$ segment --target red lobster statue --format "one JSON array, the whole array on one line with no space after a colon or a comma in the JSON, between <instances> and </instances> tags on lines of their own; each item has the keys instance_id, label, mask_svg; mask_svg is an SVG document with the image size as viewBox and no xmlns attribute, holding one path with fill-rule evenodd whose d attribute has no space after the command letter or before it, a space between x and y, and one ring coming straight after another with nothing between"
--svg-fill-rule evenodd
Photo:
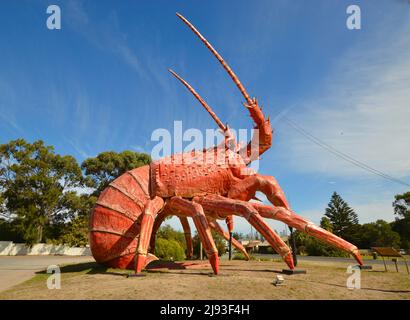
<instances>
[{"instance_id":1,"label":"red lobster statue","mask_svg":"<svg viewBox=\"0 0 410 320\"><path fill-rule=\"evenodd\" d=\"M248 165L271 147L272 137L272 130L269 119L266 120L256 99L250 97L236 75L215 49L195 28L192 24L181 15L176 15L194 32L218 60L234 82L246 100L244 104L255 124L252 140L244 147L239 146L229 128L220 121L212 110L193 88L174 72L170 71L196 98L211 115L225 135L225 141L217 146L201 151L195 151L178 154L153 162L149 165L131 170L114 180L101 194L92 212L89 226L91 251L97 262L113 267L133 269L138 273L151 261L157 258L152 254L155 247L155 235L159 227L168 215L178 215L183 227L187 244L187 258L192 257L192 241L188 218L192 218L215 275L219 270L218 252L211 234L211 228L229 240L229 234L222 229L216 220L225 219L231 233L233 228L233 214L244 218L266 239L276 252L280 254L290 269L295 269L291 250L263 219L266 218L279 220L328 244L349 252L362 265L362 259L356 246L315 225L292 211L281 188L274 177L261 175L251 170ZM256 192L263 192L272 205L249 201L255 198ZM233 239L232 244L248 257L246 251L240 243Z\"/></svg>"}]
</instances>

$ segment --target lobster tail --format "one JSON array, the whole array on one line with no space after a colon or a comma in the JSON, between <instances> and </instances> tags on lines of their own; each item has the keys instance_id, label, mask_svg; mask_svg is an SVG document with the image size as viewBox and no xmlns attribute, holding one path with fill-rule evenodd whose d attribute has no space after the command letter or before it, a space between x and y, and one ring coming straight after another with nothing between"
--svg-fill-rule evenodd
<instances>
[{"instance_id":1,"label":"lobster tail","mask_svg":"<svg viewBox=\"0 0 410 320\"><path fill-rule=\"evenodd\" d=\"M132 170L114 180L100 195L90 217L89 232L90 247L95 260L99 263L112 267L134 269L134 259L138 244L140 233L141 216L145 205L149 198L148 188L149 178L149 166L144 166L139 168ZM147 264L152 260L148 259Z\"/></svg>"}]
</instances>

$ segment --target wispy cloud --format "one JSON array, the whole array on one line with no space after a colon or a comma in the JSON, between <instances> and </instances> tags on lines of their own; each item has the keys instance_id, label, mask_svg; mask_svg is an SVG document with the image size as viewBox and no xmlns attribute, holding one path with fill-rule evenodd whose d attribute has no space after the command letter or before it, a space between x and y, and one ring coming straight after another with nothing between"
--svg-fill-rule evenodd
<instances>
[{"instance_id":1,"label":"wispy cloud","mask_svg":"<svg viewBox=\"0 0 410 320\"><path fill-rule=\"evenodd\" d=\"M25 132L24 130L18 123L15 112L16 106L16 92L12 86L4 79L0 78L0 121L5 123L9 129L19 134L24 134Z\"/></svg>"},{"instance_id":2,"label":"wispy cloud","mask_svg":"<svg viewBox=\"0 0 410 320\"><path fill-rule=\"evenodd\" d=\"M0 110L0 119L10 126L13 130L20 134L24 134L24 131L11 116L7 115L7 113L3 113L1 109Z\"/></svg>"},{"instance_id":3,"label":"wispy cloud","mask_svg":"<svg viewBox=\"0 0 410 320\"><path fill-rule=\"evenodd\" d=\"M408 121L410 117L410 37L409 39L410 23L396 26L388 35L388 45L386 45L386 33L381 34L354 47L337 61L333 69L321 83L319 93L295 111L290 112L288 116L309 132L339 150L377 169L398 177L410 176L410 151L408 147L410 139L410 127ZM327 152L311 142L290 127L283 124L280 129L283 136L282 143L286 145L286 162L290 164L294 170L319 173L334 176L362 176L370 174Z\"/></svg>"},{"instance_id":4,"label":"wispy cloud","mask_svg":"<svg viewBox=\"0 0 410 320\"><path fill-rule=\"evenodd\" d=\"M76 153L82 157L84 159L91 157L91 155L84 150L84 149L78 146L81 144L77 143L74 143L71 139L65 138L63 139L74 149Z\"/></svg>"},{"instance_id":5,"label":"wispy cloud","mask_svg":"<svg viewBox=\"0 0 410 320\"><path fill-rule=\"evenodd\" d=\"M116 10L111 10L105 20L101 21L92 21L92 18L88 15L83 1L77 0L72 0L67 3L67 19L69 26L83 36L90 42L102 50L111 52L115 55L135 71L136 75L145 81L152 81L158 85L160 85L165 89L169 89L168 81L164 80L163 72L157 72L159 67L162 67L162 71L166 70L165 66L157 66L159 59L152 57L159 53L152 51L146 46L141 50L134 50L125 31L121 29L117 15Z\"/></svg>"},{"instance_id":6,"label":"wispy cloud","mask_svg":"<svg viewBox=\"0 0 410 320\"><path fill-rule=\"evenodd\" d=\"M393 211L392 202L385 199L371 201L364 203L365 202L357 203L349 203L350 207L358 214L359 219L359 223L363 224L364 223L374 222L375 221L381 219L389 222L394 220L394 216ZM322 205L316 206L316 208L305 210L297 213L304 217L309 219L316 224L320 224L320 219L324 216L327 205L327 203L323 203Z\"/></svg>"}]
</instances>

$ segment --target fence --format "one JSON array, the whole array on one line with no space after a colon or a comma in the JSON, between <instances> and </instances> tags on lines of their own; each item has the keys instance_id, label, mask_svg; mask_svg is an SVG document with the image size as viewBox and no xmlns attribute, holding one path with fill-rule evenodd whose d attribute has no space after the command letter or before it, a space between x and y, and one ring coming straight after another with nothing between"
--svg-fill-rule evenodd
<instances>
[{"instance_id":1,"label":"fence","mask_svg":"<svg viewBox=\"0 0 410 320\"><path fill-rule=\"evenodd\" d=\"M0 241L0 256L30 255L57 255L80 256L86 256L91 255L90 247L72 247L65 245L61 245L45 244L41 243L30 246L20 243L14 243L11 241Z\"/></svg>"}]
</instances>

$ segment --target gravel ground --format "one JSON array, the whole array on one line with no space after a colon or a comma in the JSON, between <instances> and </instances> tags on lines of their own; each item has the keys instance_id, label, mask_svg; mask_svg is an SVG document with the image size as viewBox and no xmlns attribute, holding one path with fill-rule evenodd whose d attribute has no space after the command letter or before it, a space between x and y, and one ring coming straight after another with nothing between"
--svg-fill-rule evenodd
<instances>
[{"instance_id":1,"label":"gravel ground","mask_svg":"<svg viewBox=\"0 0 410 320\"><path fill-rule=\"evenodd\" d=\"M348 278L347 267L353 263L326 261L301 261L298 267L307 270L307 274L291 275L283 275L285 281L283 286L274 286L272 282L285 266L284 262L272 261L233 261L221 260L220 276L212 276L210 267L204 265L199 268L191 269L159 269L145 272L146 277L127 278L128 271L104 268L94 263L85 262L70 266L62 267L61 290L49 290L46 286L47 279L50 275L46 273L37 273L34 278L0 293L0 299L162 299L166 300L183 299L270 299L274 300L281 299L410 299L410 277L405 270L384 272L384 266L378 264L373 266L373 270L361 271L360 277L361 289L350 290L345 286Z\"/></svg>"}]
</instances>

